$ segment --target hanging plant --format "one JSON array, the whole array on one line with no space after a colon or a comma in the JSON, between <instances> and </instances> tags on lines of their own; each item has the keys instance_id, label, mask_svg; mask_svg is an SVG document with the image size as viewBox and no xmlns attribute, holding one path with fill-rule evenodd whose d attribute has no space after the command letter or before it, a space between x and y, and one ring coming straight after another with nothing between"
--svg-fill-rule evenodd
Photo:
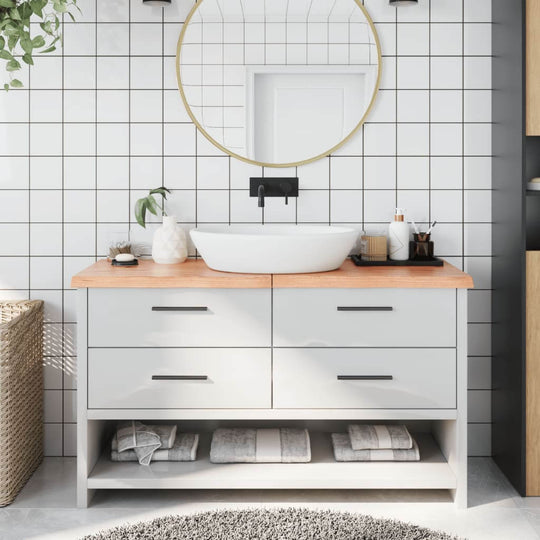
<instances>
[{"instance_id":1,"label":"hanging plant","mask_svg":"<svg viewBox=\"0 0 540 540\"><path fill-rule=\"evenodd\" d=\"M23 63L30 65L34 64L33 57L34 53L49 53L56 50L56 44L63 38L60 31L62 14L66 14L74 21L74 17L70 10L74 8L79 9L76 4L77 0L0 0L0 59L4 61L10 80L4 84L4 89L8 91L10 87L19 88L24 85L15 75L22 67ZM33 23L39 22L39 27L42 31L36 33L37 24L30 25L31 19Z\"/></svg>"}]
</instances>

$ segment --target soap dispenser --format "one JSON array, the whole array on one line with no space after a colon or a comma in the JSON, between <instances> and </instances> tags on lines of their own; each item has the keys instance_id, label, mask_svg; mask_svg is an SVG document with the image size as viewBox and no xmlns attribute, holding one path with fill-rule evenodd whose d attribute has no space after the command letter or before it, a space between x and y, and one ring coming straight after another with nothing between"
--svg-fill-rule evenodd
<instances>
[{"instance_id":1,"label":"soap dispenser","mask_svg":"<svg viewBox=\"0 0 540 540\"><path fill-rule=\"evenodd\" d=\"M409 227L404 218L404 209L396 208L393 222L389 226L388 236L389 248L389 259L397 261L405 261L409 259Z\"/></svg>"}]
</instances>

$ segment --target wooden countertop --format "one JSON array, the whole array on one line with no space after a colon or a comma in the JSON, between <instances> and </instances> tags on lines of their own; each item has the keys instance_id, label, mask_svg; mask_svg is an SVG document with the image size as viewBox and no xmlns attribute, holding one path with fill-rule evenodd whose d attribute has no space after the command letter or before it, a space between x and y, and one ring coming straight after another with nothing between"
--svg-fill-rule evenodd
<instances>
[{"instance_id":1,"label":"wooden countertop","mask_svg":"<svg viewBox=\"0 0 540 540\"><path fill-rule=\"evenodd\" d=\"M473 278L449 263L445 262L443 267L358 267L348 258L338 270L324 273L273 275L273 288L473 288Z\"/></svg>"},{"instance_id":2,"label":"wooden countertop","mask_svg":"<svg viewBox=\"0 0 540 540\"><path fill-rule=\"evenodd\" d=\"M268 274L241 274L213 271L201 260L189 260L184 263L169 265L156 264L151 260L139 260L139 265L130 267L113 267L108 260L103 259L98 261L84 270L73 276L71 286L75 288L233 288L270 288L272 284L272 276Z\"/></svg>"},{"instance_id":3,"label":"wooden countertop","mask_svg":"<svg viewBox=\"0 0 540 540\"><path fill-rule=\"evenodd\" d=\"M200 259L174 265L160 265L148 260L140 260L138 266L130 267L114 267L106 260L101 260L72 277L71 287L77 288L272 288L468 288L473 288L473 280L470 276L448 263L441 267L356 267L351 260L346 260L340 269L329 272L306 274L242 274L221 272L212 270Z\"/></svg>"}]
</instances>

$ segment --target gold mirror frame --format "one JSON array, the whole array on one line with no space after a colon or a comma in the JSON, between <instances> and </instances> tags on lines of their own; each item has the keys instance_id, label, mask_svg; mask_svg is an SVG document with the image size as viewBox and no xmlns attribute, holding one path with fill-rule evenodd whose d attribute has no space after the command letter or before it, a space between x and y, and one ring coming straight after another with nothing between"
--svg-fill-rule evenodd
<instances>
[{"instance_id":1,"label":"gold mirror frame","mask_svg":"<svg viewBox=\"0 0 540 540\"><path fill-rule=\"evenodd\" d=\"M344 145L355 135L365 122L374 105L379 89L382 72L382 57L379 37L373 22L368 12L360 0L350 0L355 2L364 15L373 34L377 50L378 66L376 82L370 102L364 114L354 129L343 139L337 144L328 150L312 158L300 161L282 164L261 162L253 160L235 153L231 151L218 142L206 132L194 115L188 102L184 92L181 78L180 61L181 50L185 34L189 24L193 16L204 0L198 0L191 9L184 23L177 43L176 62L176 67L177 81L182 100L189 116L197 128L207 140L226 154L247 163L262 167L281 168L294 167L308 164L328 156L332 154Z\"/></svg>"}]
</instances>

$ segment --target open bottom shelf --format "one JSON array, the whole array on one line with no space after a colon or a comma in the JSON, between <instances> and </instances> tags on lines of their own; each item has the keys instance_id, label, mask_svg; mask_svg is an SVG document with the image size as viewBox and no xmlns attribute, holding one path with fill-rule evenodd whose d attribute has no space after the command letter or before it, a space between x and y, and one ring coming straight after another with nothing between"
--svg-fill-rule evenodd
<instances>
[{"instance_id":1,"label":"open bottom shelf","mask_svg":"<svg viewBox=\"0 0 540 540\"><path fill-rule=\"evenodd\" d=\"M421 462L338 463L334 459L329 433L311 433L312 462L303 464L213 464L209 462L210 434L201 434L197 461L185 463L157 462L145 467L135 463L116 463L110 461L108 449L102 455L88 478L88 488L95 489L308 489L456 489L456 477L431 435L419 434L415 436L420 449Z\"/></svg>"}]
</instances>

